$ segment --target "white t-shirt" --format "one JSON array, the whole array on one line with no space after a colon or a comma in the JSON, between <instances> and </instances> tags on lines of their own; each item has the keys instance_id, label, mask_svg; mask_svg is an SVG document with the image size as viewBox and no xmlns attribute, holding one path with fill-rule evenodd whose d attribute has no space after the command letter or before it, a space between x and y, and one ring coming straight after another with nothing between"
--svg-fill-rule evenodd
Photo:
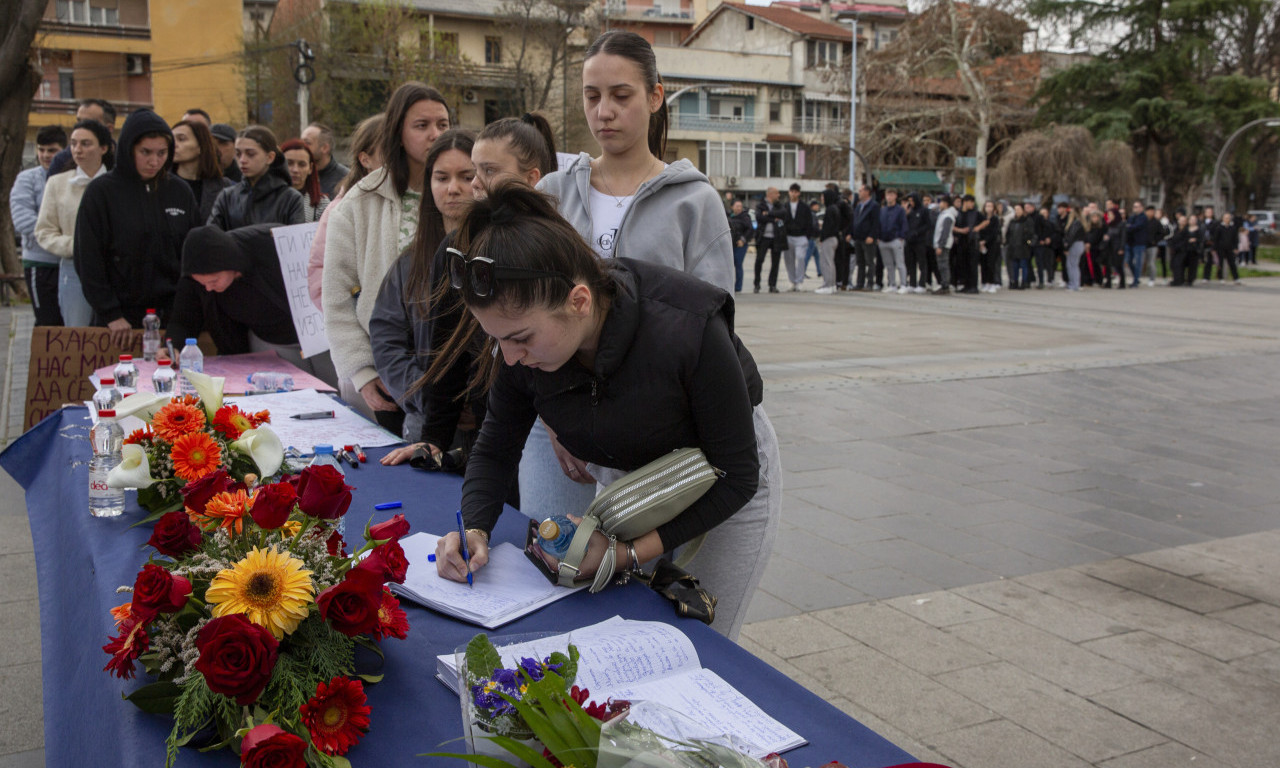
<instances>
[{"instance_id":1,"label":"white t-shirt","mask_svg":"<svg viewBox=\"0 0 1280 768\"><path fill-rule=\"evenodd\" d=\"M591 247L603 258L613 258L615 249L616 238L622 219L635 196L615 197L602 192L590 186L589 201L593 229Z\"/></svg>"}]
</instances>

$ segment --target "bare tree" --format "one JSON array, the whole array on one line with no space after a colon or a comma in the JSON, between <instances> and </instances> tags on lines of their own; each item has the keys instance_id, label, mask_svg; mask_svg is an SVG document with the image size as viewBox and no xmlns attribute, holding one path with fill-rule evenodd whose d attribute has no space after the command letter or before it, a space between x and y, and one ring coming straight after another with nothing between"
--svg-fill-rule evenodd
<instances>
[{"instance_id":1,"label":"bare tree","mask_svg":"<svg viewBox=\"0 0 1280 768\"><path fill-rule=\"evenodd\" d=\"M589 0L504 0L498 13L497 28L516 44L508 64L516 70L512 85L514 106L521 112L546 109L549 98L557 82L566 79L565 68L570 54L573 35L588 24Z\"/></svg>"},{"instance_id":2,"label":"bare tree","mask_svg":"<svg viewBox=\"0 0 1280 768\"><path fill-rule=\"evenodd\" d=\"M1066 194L1079 199L1133 199L1139 192L1135 155L1128 143L1112 140L1096 141L1088 129L1079 125L1050 125L1043 129L1026 131L1012 142L991 174L993 189L1011 193L1035 193L1045 197L1057 194Z\"/></svg>"},{"instance_id":3,"label":"bare tree","mask_svg":"<svg viewBox=\"0 0 1280 768\"><path fill-rule=\"evenodd\" d=\"M0 45L0 264L6 274L22 274L21 261L16 249L12 222L9 210L9 195L21 167L30 106L41 79L34 57L33 44L41 17L47 5L46 0L6 0L0 7L0 29L5 30Z\"/></svg>"}]
</instances>

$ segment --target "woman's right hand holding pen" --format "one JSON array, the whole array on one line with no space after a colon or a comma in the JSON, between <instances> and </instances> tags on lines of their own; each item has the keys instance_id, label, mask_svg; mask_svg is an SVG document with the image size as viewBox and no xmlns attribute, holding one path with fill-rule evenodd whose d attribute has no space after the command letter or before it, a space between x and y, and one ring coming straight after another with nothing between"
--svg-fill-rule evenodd
<instances>
[{"instance_id":1,"label":"woman's right hand holding pen","mask_svg":"<svg viewBox=\"0 0 1280 768\"><path fill-rule=\"evenodd\" d=\"M456 531L452 531L438 540L436 551L436 562L438 575L449 580L466 583L469 563L462 557L459 535ZM470 529L466 531L467 541L467 548L470 555L469 571L474 574L487 564L489 548L488 540L484 533L475 529Z\"/></svg>"}]
</instances>

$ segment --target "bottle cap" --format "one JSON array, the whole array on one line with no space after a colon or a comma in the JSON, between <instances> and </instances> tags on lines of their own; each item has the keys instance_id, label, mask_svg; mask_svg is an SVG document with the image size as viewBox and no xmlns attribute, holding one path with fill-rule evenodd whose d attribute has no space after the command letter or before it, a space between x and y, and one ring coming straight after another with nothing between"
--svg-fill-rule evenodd
<instances>
[{"instance_id":1,"label":"bottle cap","mask_svg":"<svg viewBox=\"0 0 1280 768\"><path fill-rule=\"evenodd\" d=\"M334 450L332 445L314 445L313 448L313 453L318 455L319 454L332 454Z\"/></svg>"},{"instance_id":2,"label":"bottle cap","mask_svg":"<svg viewBox=\"0 0 1280 768\"><path fill-rule=\"evenodd\" d=\"M540 537L547 540L552 540L559 536L560 532L560 527L553 519L549 518L541 522L538 528L538 532Z\"/></svg>"},{"instance_id":3,"label":"bottle cap","mask_svg":"<svg viewBox=\"0 0 1280 768\"><path fill-rule=\"evenodd\" d=\"M114 385L116 380L112 377L104 377L99 380L102 385Z\"/></svg>"},{"instance_id":4,"label":"bottle cap","mask_svg":"<svg viewBox=\"0 0 1280 768\"><path fill-rule=\"evenodd\" d=\"M156 310L153 308L149 308L145 310L146 315L147 314L156 314Z\"/></svg>"},{"instance_id":5,"label":"bottle cap","mask_svg":"<svg viewBox=\"0 0 1280 768\"><path fill-rule=\"evenodd\" d=\"M113 418L117 415L114 409L104 409L97 412L100 418L104 417L109 418Z\"/></svg>"},{"instance_id":6,"label":"bottle cap","mask_svg":"<svg viewBox=\"0 0 1280 768\"><path fill-rule=\"evenodd\" d=\"M158 365L162 366L171 366L171 360L166 356L160 356L157 360Z\"/></svg>"},{"instance_id":7,"label":"bottle cap","mask_svg":"<svg viewBox=\"0 0 1280 768\"><path fill-rule=\"evenodd\" d=\"M123 354L118 357L121 362L131 362L133 358L131 354Z\"/></svg>"},{"instance_id":8,"label":"bottle cap","mask_svg":"<svg viewBox=\"0 0 1280 768\"><path fill-rule=\"evenodd\" d=\"M193 346L197 345L197 339L189 337L185 340L185 344L188 345Z\"/></svg>"}]
</instances>

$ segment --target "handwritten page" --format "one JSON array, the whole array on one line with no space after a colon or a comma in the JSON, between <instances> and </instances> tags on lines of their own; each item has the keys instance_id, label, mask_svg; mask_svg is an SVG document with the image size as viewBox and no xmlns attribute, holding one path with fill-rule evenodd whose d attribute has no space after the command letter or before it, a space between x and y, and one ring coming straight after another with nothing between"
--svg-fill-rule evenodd
<instances>
[{"instance_id":1,"label":"handwritten page","mask_svg":"<svg viewBox=\"0 0 1280 768\"><path fill-rule=\"evenodd\" d=\"M730 735L744 743L750 756L760 759L772 752L781 752L803 745L807 741L767 714L750 700L710 670L701 669L657 680L652 680L609 690L610 697L634 702L640 700L656 702L685 715L706 729L703 738ZM638 724L662 732L661 721L647 720L643 711L639 710L631 718Z\"/></svg>"},{"instance_id":2,"label":"handwritten page","mask_svg":"<svg viewBox=\"0 0 1280 768\"><path fill-rule=\"evenodd\" d=\"M294 446L304 453L310 452L312 446L320 444L344 445L357 444L365 448L385 446L402 442L400 438L374 424L340 402L310 389L291 392L244 396L227 399L243 410L250 411L269 410L271 415L270 429L277 434L284 446ZM334 418L311 420L292 419L293 414L334 411Z\"/></svg>"},{"instance_id":3,"label":"handwritten page","mask_svg":"<svg viewBox=\"0 0 1280 768\"><path fill-rule=\"evenodd\" d=\"M437 573L436 565L427 559L435 551L439 536L419 532L400 541L410 565L403 585L392 585L395 591L419 603L452 616L493 629L577 591L550 584L515 545L505 542L490 549L488 565L474 574L474 587L442 578Z\"/></svg>"},{"instance_id":4,"label":"handwritten page","mask_svg":"<svg viewBox=\"0 0 1280 768\"><path fill-rule=\"evenodd\" d=\"M288 299L292 318L304 359L329 350L323 315L310 299L307 280L310 249L319 223L312 223L273 228L272 232Z\"/></svg>"}]
</instances>

